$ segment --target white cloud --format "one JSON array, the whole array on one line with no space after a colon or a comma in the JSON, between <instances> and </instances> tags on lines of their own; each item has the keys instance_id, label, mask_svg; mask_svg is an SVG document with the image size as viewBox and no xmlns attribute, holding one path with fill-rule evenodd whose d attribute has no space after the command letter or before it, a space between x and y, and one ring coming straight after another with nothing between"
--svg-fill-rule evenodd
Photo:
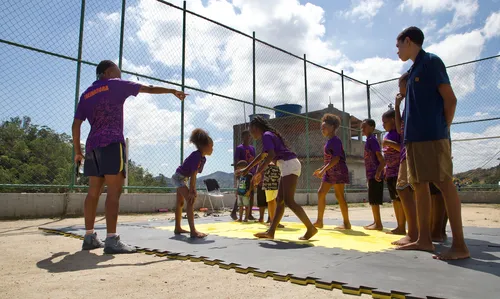
<instances>
[{"instance_id":1,"label":"white cloud","mask_svg":"<svg viewBox=\"0 0 500 299\"><path fill-rule=\"evenodd\" d=\"M483 29L484 34L487 39L500 36L500 11L490 15L487 19L485 25Z\"/></svg>"},{"instance_id":2,"label":"white cloud","mask_svg":"<svg viewBox=\"0 0 500 299\"><path fill-rule=\"evenodd\" d=\"M153 72L152 68L148 65L137 65L128 60L124 58L122 60L122 69L124 70L143 75L151 75Z\"/></svg>"},{"instance_id":3,"label":"white cloud","mask_svg":"<svg viewBox=\"0 0 500 299\"><path fill-rule=\"evenodd\" d=\"M426 50L441 57L445 65L452 65L468 61L474 60L479 58L484 46L485 40L480 30L475 30L467 33L450 35L442 41L429 46ZM461 66L454 67L447 70L456 95L459 100L464 98L466 95L475 90L475 76L476 64L469 64Z\"/></svg>"},{"instance_id":4,"label":"white cloud","mask_svg":"<svg viewBox=\"0 0 500 299\"><path fill-rule=\"evenodd\" d=\"M119 23L121 19L120 14L121 13L115 12L108 14L101 12L97 14L97 16L98 18L103 21L115 23Z\"/></svg>"},{"instance_id":5,"label":"white cloud","mask_svg":"<svg viewBox=\"0 0 500 299\"><path fill-rule=\"evenodd\" d=\"M384 4L384 0L356 0L351 2L351 10L344 12L344 17L351 18L365 20L370 20L377 15L380 9Z\"/></svg>"},{"instance_id":6,"label":"white cloud","mask_svg":"<svg viewBox=\"0 0 500 299\"><path fill-rule=\"evenodd\" d=\"M443 0L439 1L431 0L405 0L400 6L401 11L408 7L411 11L420 10L425 14L433 15L445 11L454 11L453 20L438 31L442 34L453 32L455 30L471 24L479 8L478 0Z\"/></svg>"},{"instance_id":7,"label":"white cloud","mask_svg":"<svg viewBox=\"0 0 500 299\"><path fill-rule=\"evenodd\" d=\"M490 114L487 112L477 112L472 116L486 116Z\"/></svg>"},{"instance_id":8,"label":"white cloud","mask_svg":"<svg viewBox=\"0 0 500 299\"><path fill-rule=\"evenodd\" d=\"M484 169L498 165L498 160L492 158L500 147L500 139L491 139L477 140L470 141L454 142L453 141L452 146L453 155L454 173L458 173L483 166ZM500 124L486 128L483 132L474 133L468 132L454 132L452 126L452 140L468 139L475 138L480 138L498 136L500 131Z\"/></svg>"},{"instance_id":9,"label":"white cloud","mask_svg":"<svg viewBox=\"0 0 500 299\"><path fill-rule=\"evenodd\" d=\"M437 24L436 20L429 20L426 25L422 29L423 32L426 37L427 41L429 39L427 38L430 34L429 33L436 29Z\"/></svg>"},{"instance_id":10,"label":"white cloud","mask_svg":"<svg viewBox=\"0 0 500 299\"><path fill-rule=\"evenodd\" d=\"M233 153L235 151L231 148L227 150L229 153Z\"/></svg>"}]
</instances>

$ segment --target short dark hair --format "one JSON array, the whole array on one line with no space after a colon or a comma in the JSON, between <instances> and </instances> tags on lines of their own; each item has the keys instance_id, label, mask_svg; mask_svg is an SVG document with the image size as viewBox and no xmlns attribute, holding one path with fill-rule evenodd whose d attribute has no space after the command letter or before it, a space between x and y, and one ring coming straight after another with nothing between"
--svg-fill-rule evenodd
<instances>
[{"instance_id":1,"label":"short dark hair","mask_svg":"<svg viewBox=\"0 0 500 299\"><path fill-rule=\"evenodd\" d=\"M382 118L383 117L384 118L394 119L395 117L395 110L393 109L391 109L387 111L383 114Z\"/></svg>"},{"instance_id":2,"label":"short dark hair","mask_svg":"<svg viewBox=\"0 0 500 299\"><path fill-rule=\"evenodd\" d=\"M424 34L421 29L418 28L418 27L412 26L405 29L398 35L397 40L400 41L404 41L407 37L414 43L421 47L422 47L424 40Z\"/></svg>"},{"instance_id":3,"label":"short dark hair","mask_svg":"<svg viewBox=\"0 0 500 299\"><path fill-rule=\"evenodd\" d=\"M117 66L113 61L109 60L103 60L97 65L96 70L96 77L99 78L104 74L107 69L113 66Z\"/></svg>"},{"instance_id":4,"label":"short dark hair","mask_svg":"<svg viewBox=\"0 0 500 299\"><path fill-rule=\"evenodd\" d=\"M245 130L241 132L241 137L249 136L250 135L250 131L249 130Z\"/></svg>"},{"instance_id":5,"label":"short dark hair","mask_svg":"<svg viewBox=\"0 0 500 299\"><path fill-rule=\"evenodd\" d=\"M364 123L368 124L370 127L374 127L376 126L376 122L372 119L364 119L363 122Z\"/></svg>"},{"instance_id":6,"label":"short dark hair","mask_svg":"<svg viewBox=\"0 0 500 299\"><path fill-rule=\"evenodd\" d=\"M197 147L197 149L200 149L205 146L208 146L212 140L209 135L208 132L200 128L197 128L192 131L189 141Z\"/></svg>"},{"instance_id":7,"label":"short dark hair","mask_svg":"<svg viewBox=\"0 0 500 299\"><path fill-rule=\"evenodd\" d=\"M321 120L327 124L332 126L336 129L338 129L340 126L340 118L337 116L333 114L325 114L322 118Z\"/></svg>"},{"instance_id":8,"label":"short dark hair","mask_svg":"<svg viewBox=\"0 0 500 299\"><path fill-rule=\"evenodd\" d=\"M237 168L242 167L246 167L248 164L248 162L244 160L241 160L237 162L236 167Z\"/></svg>"},{"instance_id":9,"label":"short dark hair","mask_svg":"<svg viewBox=\"0 0 500 299\"><path fill-rule=\"evenodd\" d=\"M406 72L402 74L399 78L398 83L406 82L408 80L409 74L410 73Z\"/></svg>"}]
</instances>

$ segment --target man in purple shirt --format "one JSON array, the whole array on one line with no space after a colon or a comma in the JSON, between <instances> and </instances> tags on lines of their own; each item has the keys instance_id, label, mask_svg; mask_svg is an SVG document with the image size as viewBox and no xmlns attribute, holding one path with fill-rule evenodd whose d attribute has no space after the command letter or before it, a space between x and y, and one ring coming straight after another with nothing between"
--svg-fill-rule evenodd
<instances>
[{"instance_id":1,"label":"man in purple shirt","mask_svg":"<svg viewBox=\"0 0 500 299\"><path fill-rule=\"evenodd\" d=\"M234 152L234 166L240 161L245 161L249 164L254 160L255 156L255 148L250 144L251 138L250 131L246 130L241 133L241 137L243 141L240 145L237 146ZM238 199L236 195L236 199L231 216L235 221L237 218L236 213L238 209ZM254 194L253 190L250 194L250 207L253 207L254 202ZM250 209L250 215L248 220L255 220L252 214L252 210ZM255 173L255 168L253 168L250 173L253 174Z\"/></svg>"},{"instance_id":2,"label":"man in purple shirt","mask_svg":"<svg viewBox=\"0 0 500 299\"><path fill-rule=\"evenodd\" d=\"M89 176L89 189L84 205L84 211L86 232L81 250L89 250L104 247L104 252L109 254L134 253L136 249L121 242L116 230L119 207L119 201L125 176L124 162L127 158L125 154L125 142L123 134L123 106L126 99L130 96L135 96L139 93L162 94L173 94L182 101L187 96L183 92L160 87L146 86L137 83L121 80L121 72L117 65L111 61L105 60L100 62L96 69L97 80L81 95L72 126L72 130L75 153L74 161L78 166L84 158L84 175ZM94 227L97 206L101 190L106 182L107 188L107 194L105 206L107 237L104 243L97 238ZM81 125L87 118L91 127L86 143L85 158L82 153L80 143Z\"/></svg>"}]
</instances>

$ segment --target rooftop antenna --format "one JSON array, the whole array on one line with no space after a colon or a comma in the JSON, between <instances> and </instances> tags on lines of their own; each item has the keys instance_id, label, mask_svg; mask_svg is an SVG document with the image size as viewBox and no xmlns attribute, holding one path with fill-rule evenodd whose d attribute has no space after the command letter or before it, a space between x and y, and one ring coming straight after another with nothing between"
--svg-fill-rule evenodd
<instances>
[{"instance_id":1,"label":"rooftop antenna","mask_svg":"<svg viewBox=\"0 0 500 299\"><path fill-rule=\"evenodd\" d=\"M329 104L331 105L332 104L331 100L331 96L329 94Z\"/></svg>"}]
</instances>

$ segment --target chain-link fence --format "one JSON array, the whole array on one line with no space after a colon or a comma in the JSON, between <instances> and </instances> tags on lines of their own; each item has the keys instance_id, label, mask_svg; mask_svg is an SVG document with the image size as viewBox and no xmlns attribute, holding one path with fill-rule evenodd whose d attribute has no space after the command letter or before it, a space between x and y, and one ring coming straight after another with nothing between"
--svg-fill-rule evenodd
<instances>
[{"instance_id":1,"label":"chain-link fence","mask_svg":"<svg viewBox=\"0 0 500 299\"><path fill-rule=\"evenodd\" d=\"M223 189L233 189L233 150L241 141L241 132L246 129L253 114L263 114L284 137L299 157L303 166L298 188L301 192L316 190L321 180L312 177L312 172L322 165L325 140L320 131L320 119L326 112L338 115L343 122L338 134L345 148L351 183L346 189L351 192L366 189L363 155L364 144L360 131L361 120L372 117L380 124L381 115L392 101L397 91L396 82L369 84L310 61L304 56L293 54L260 40L254 35L246 34L197 14L183 7L181 1L141 0L104 1L93 0L32 2L7 0L0 3L0 64L1 86L0 103L0 192L57 192L86 189L87 179L76 173L72 161L71 124L80 93L95 80L95 65L102 59L115 60L122 70L124 79L185 90L190 96L182 103L171 96L142 94L126 101L124 112L125 134L129 156L127 189L136 192L171 192L170 178L179 164L195 148L188 142L191 131L198 127L208 130L214 140L214 151L198 181L202 189L202 178L216 178ZM479 110L463 120L475 120L499 116L491 110ZM491 140L462 142L464 150L470 143L479 148L494 147ZM459 74L452 82L477 71L458 66ZM482 166L480 160L463 164L461 172ZM488 136L491 128L483 122L485 131L475 130L470 136ZM494 104L496 93L485 90L477 96L490 95L489 104ZM82 128L82 144L90 130L87 121ZM469 81L465 78L460 83L461 88L466 88ZM478 68L488 61L472 65ZM464 152L454 156L467 157ZM483 168L493 164L493 158ZM498 80L490 75L489 80Z\"/></svg>"},{"instance_id":2,"label":"chain-link fence","mask_svg":"<svg viewBox=\"0 0 500 299\"><path fill-rule=\"evenodd\" d=\"M499 188L500 180L500 95L499 91L500 85L500 60L498 55L496 56L468 62L447 67L447 71L458 102L455 117L451 129L452 148L455 182L461 189L486 190ZM394 106L395 96L399 91L397 78L394 79L370 84L370 88L372 107L372 113L375 120L381 125L382 114L387 110L389 105Z\"/></svg>"}]
</instances>

